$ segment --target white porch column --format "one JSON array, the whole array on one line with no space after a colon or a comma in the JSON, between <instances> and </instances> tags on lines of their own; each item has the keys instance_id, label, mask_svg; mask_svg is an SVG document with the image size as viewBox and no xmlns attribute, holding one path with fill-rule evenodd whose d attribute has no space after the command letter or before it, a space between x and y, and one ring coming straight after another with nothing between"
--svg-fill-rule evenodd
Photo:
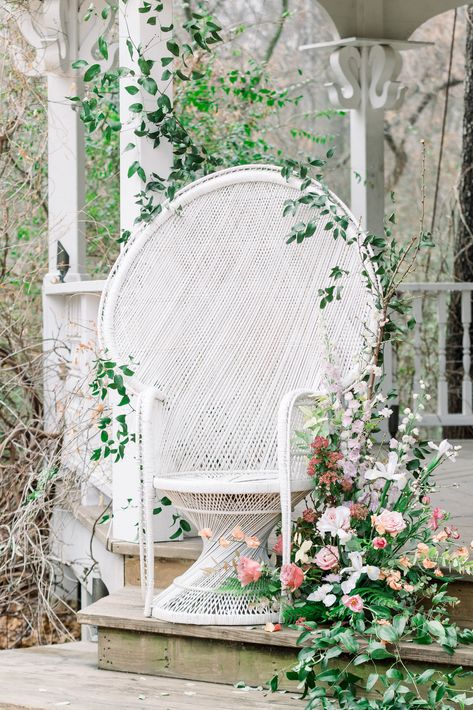
<instances>
[{"instance_id":1,"label":"white porch column","mask_svg":"<svg viewBox=\"0 0 473 710\"><path fill-rule=\"evenodd\" d=\"M173 21L173 0L163 0L163 9L157 16L154 10L144 13L139 11L143 6L142 0L130 0L119 3L119 62L121 67L126 67L136 74L120 78L120 118L122 126L120 136L120 212L121 232L133 233L136 228L135 222L140 213L140 207L137 203L139 193L145 190L146 183L154 173L164 180L170 174L173 158L172 146L166 141L156 148L148 137L136 135L142 121L147 123L146 114L129 111L132 104L142 104L145 112L155 110L160 96L164 93L172 102L172 80L163 82L161 78L163 71L161 59L171 55L165 44L172 38L172 33L162 31L162 27L169 28ZM136 446L130 442L122 460L113 464L113 534L115 538L131 541L137 541L138 531L139 471L136 459ZM155 540L168 540L170 536L173 508L165 507L161 513L155 517ZM148 92L138 81L143 72L138 63L140 55L145 59L153 61L149 76L156 82L157 90L155 95ZM144 170L145 182L137 169L129 178L130 167L137 164ZM135 419L130 417L129 425L131 431L136 431ZM136 86L137 93L129 93L125 87ZM157 17L156 25L147 22L151 16ZM154 201L159 201L160 195L154 192ZM116 407L115 415L120 413Z\"/></svg>"},{"instance_id":2,"label":"white porch column","mask_svg":"<svg viewBox=\"0 0 473 710\"><path fill-rule=\"evenodd\" d=\"M128 177L129 168L136 162L142 167L147 181L154 172L165 180L171 171L173 157L172 146L166 141L156 148L148 137L135 135L143 118L142 114L130 111L129 107L134 104L141 103L146 111L156 110L159 96L164 93L172 102L172 79L163 82L161 78L163 71L160 59L171 56L166 47L166 42L172 38L172 32L163 32L160 27L170 28L173 21L173 0L162 0L163 9L159 14L155 25L147 23L150 16L156 17L154 10L147 13L139 12L143 5L142 0L130 0L119 4L119 61L121 67L126 67L136 73L135 77L130 75L120 78L120 118L122 126L120 137L120 209L121 229L133 232L135 221L140 212L136 195L146 187L138 172ZM149 75L156 83L158 92L154 96L136 81L142 73L138 63L139 56L138 49L142 52L143 57L154 62ZM125 88L131 85L139 89L137 94L130 94ZM130 45L133 49L133 56L130 56Z\"/></svg>"}]
</instances>

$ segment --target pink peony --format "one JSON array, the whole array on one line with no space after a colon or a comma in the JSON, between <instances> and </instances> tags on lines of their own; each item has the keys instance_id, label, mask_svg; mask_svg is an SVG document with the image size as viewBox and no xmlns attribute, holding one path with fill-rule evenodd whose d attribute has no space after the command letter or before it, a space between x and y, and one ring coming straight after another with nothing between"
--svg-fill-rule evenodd
<instances>
[{"instance_id":1,"label":"pink peony","mask_svg":"<svg viewBox=\"0 0 473 710\"><path fill-rule=\"evenodd\" d=\"M302 570L299 566L294 563L283 565L280 575L280 579L283 586L293 591L300 587L304 580L304 574Z\"/></svg>"},{"instance_id":2,"label":"pink peony","mask_svg":"<svg viewBox=\"0 0 473 710\"><path fill-rule=\"evenodd\" d=\"M261 576L262 569L261 568L261 564L256 560L244 556L240 556L237 563L237 576L240 582L243 587L253 582L258 581Z\"/></svg>"},{"instance_id":3,"label":"pink peony","mask_svg":"<svg viewBox=\"0 0 473 710\"><path fill-rule=\"evenodd\" d=\"M379 534L384 536L385 532L394 536L396 535L406 528L406 524L401 513L394 511L385 510L379 515L372 515L372 522Z\"/></svg>"},{"instance_id":4,"label":"pink peony","mask_svg":"<svg viewBox=\"0 0 473 710\"><path fill-rule=\"evenodd\" d=\"M362 612L364 606L361 596L357 594L352 596L346 595L342 596L342 602L347 608L356 613Z\"/></svg>"},{"instance_id":5,"label":"pink peony","mask_svg":"<svg viewBox=\"0 0 473 710\"><path fill-rule=\"evenodd\" d=\"M373 547L376 549L383 549L388 545L387 541L385 537L375 537L372 542Z\"/></svg>"},{"instance_id":6,"label":"pink peony","mask_svg":"<svg viewBox=\"0 0 473 710\"><path fill-rule=\"evenodd\" d=\"M314 563L321 569L325 571L331 570L338 565L339 561L339 554L338 550L335 546L329 545L328 546L321 548L314 558Z\"/></svg>"}]
</instances>

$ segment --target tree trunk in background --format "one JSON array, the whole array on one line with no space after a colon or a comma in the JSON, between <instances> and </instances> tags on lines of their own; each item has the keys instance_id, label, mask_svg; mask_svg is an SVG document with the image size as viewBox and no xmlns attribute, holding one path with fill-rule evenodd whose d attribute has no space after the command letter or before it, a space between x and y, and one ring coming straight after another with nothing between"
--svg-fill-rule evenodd
<instances>
[{"instance_id":1,"label":"tree trunk in background","mask_svg":"<svg viewBox=\"0 0 473 710\"><path fill-rule=\"evenodd\" d=\"M464 109L462 144L462 162L459 186L459 212L454 250L453 281L473 282L473 5L469 5L466 12L467 26L465 58ZM462 404L462 379L463 375L462 354L462 341L463 335L461 319L461 300L457 294L451 298L447 338L447 375L449 386L449 412L461 412ZM450 438L473 438L473 427L444 427L444 435Z\"/></svg>"}]
</instances>

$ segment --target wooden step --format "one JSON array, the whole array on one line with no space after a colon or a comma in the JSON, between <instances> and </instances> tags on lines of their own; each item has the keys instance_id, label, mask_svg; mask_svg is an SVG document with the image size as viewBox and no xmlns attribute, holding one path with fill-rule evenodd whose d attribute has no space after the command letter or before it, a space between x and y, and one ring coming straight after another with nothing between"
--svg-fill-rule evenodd
<instances>
[{"instance_id":1,"label":"wooden step","mask_svg":"<svg viewBox=\"0 0 473 710\"><path fill-rule=\"evenodd\" d=\"M159 542L154 544L154 557L155 581L158 586L164 588L170 585L175 578L185 572L200 555L202 548L202 542L200 538L186 538L180 541ZM113 552L124 555L124 585L140 586L140 571L139 548L138 544L118 541L113 541L111 547Z\"/></svg>"},{"instance_id":2,"label":"wooden step","mask_svg":"<svg viewBox=\"0 0 473 710\"><path fill-rule=\"evenodd\" d=\"M1 671L0 710L47 710L63 707L69 710L130 710L138 709L187 710L191 707L196 710L251 710L271 706L283 710L302 709L303 705L290 694L273 694L257 689L243 689L212 683L205 683L102 671L95 668L97 652L96 644L83 642L65 644L7 651L1 651Z\"/></svg>"},{"instance_id":3,"label":"wooden step","mask_svg":"<svg viewBox=\"0 0 473 710\"><path fill-rule=\"evenodd\" d=\"M111 535L110 518L102 523L100 521L104 514L109 515L104 506L78 505L72 512L78 521L86 527L104 546L110 552L124 556L124 585L140 586L140 579L139 544L115 539ZM155 564L155 581L161 587L169 586L176 577L184 573L199 556L202 549L202 542L200 538L194 537L176 541L159 542L154 544Z\"/></svg>"},{"instance_id":4,"label":"wooden step","mask_svg":"<svg viewBox=\"0 0 473 710\"><path fill-rule=\"evenodd\" d=\"M249 685L265 685L275 673L294 665L298 650L297 643L298 633L289 629L270 634L261 627L221 626L205 626L174 624L143 617L141 593L137 588L128 587L97 602L78 614L79 623L96 625L98 629L98 668L201 681L232 683L241 681ZM421 671L428 667L441 667L450 670L459 665L473 669L473 648L460 649L451 657L435 645L406 644L402 650L403 659L412 671ZM285 682L282 687L295 689L292 684Z\"/></svg>"}]
</instances>

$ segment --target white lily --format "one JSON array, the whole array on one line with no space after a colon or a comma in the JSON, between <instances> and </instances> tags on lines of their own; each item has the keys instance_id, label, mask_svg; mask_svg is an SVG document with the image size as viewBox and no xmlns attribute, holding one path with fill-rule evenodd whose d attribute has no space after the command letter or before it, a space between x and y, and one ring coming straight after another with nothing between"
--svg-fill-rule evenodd
<instances>
[{"instance_id":1,"label":"white lily","mask_svg":"<svg viewBox=\"0 0 473 710\"><path fill-rule=\"evenodd\" d=\"M461 447L457 446L454 447L447 439L443 439L438 445L431 441L428 442L429 447L433 450L438 452L437 457L440 458L445 456L453 461L456 459L457 453Z\"/></svg>"},{"instance_id":2,"label":"white lily","mask_svg":"<svg viewBox=\"0 0 473 710\"><path fill-rule=\"evenodd\" d=\"M309 557L307 553L312 547L312 540L304 540L301 544L295 555L295 562L300 562L303 564L309 562Z\"/></svg>"},{"instance_id":3,"label":"white lily","mask_svg":"<svg viewBox=\"0 0 473 710\"><path fill-rule=\"evenodd\" d=\"M370 580L375 581L380 577L380 569L375 566L363 564L363 558L361 552L353 552L348 555L352 565L341 570L341 574L350 573L348 579L342 582L341 587L344 594L349 594L355 588L358 581L362 574L366 573Z\"/></svg>"},{"instance_id":4,"label":"white lily","mask_svg":"<svg viewBox=\"0 0 473 710\"><path fill-rule=\"evenodd\" d=\"M317 528L320 533L324 533L329 532L332 537L338 537L341 543L344 543L351 539L352 534L349 530L350 522L350 508L343 506L339 506L337 507L327 508L317 523Z\"/></svg>"},{"instance_id":5,"label":"white lily","mask_svg":"<svg viewBox=\"0 0 473 710\"><path fill-rule=\"evenodd\" d=\"M401 490L405 487L407 480L405 471L397 472L400 464L398 454L394 451L390 451L387 463L375 462L374 468L367 470L364 477L368 480L376 480L380 478L392 481L396 483L397 487Z\"/></svg>"},{"instance_id":6,"label":"white lily","mask_svg":"<svg viewBox=\"0 0 473 710\"><path fill-rule=\"evenodd\" d=\"M331 593L333 585L329 584L321 585L321 586L309 595L308 594L307 600L317 602L321 601L326 607L330 607L335 603L336 599L335 595Z\"/></svg>"}]
</instances>

